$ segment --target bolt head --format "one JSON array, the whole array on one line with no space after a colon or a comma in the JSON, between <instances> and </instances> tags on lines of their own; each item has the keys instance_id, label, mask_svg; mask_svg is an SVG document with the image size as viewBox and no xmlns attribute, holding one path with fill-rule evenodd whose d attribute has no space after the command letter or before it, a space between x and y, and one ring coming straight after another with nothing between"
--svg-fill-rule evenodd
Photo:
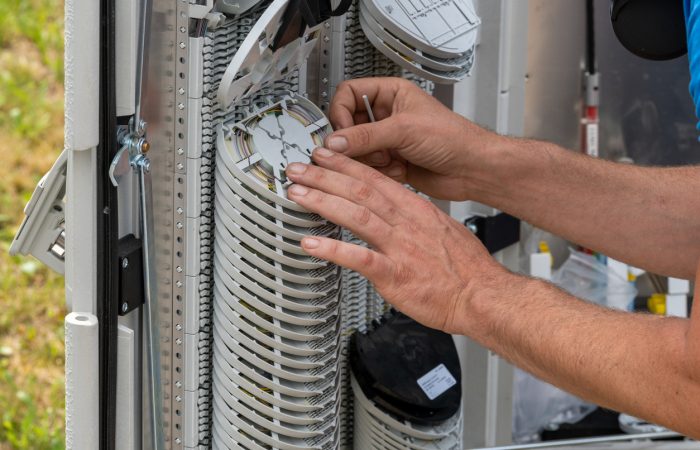
<instances>
[{"instance_id":1,"label":"bolt head","mask_svg":"<svg viewBox=\"0 0 700 450\"><path fill-rule=\"evenodd\" d=\"M128 310L128 304L125 302L123 303L121 308L123 313L126 313Z\"/></svg>"},{"instance_id":2,"label":"bolt head","mask_svg":"<svg viewBox=\"0 0 700 450\"><path fill-rule=\"evenodd\" d=\"M150 149L150 144L148 141L144 140L143 140L141 144L141 152L143 153L147 153Z\"/></svg>"},{"instance_id":3,"label":"bolt head","mask_svg":"<svg viewBox=\"0 0 700 450\"><path fill-rule=\"evenodd\" d=\"M123 258L122 261L121 265L123 269L126 269L128 267L129 263L128 258Z\"/></svg>"}]
</instances>

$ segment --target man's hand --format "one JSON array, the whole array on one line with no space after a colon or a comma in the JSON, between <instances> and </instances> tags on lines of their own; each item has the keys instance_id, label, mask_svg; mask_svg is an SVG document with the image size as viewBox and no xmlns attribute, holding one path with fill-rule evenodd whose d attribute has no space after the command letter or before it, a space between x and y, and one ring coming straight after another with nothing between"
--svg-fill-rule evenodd
<instances>
[{"instance_id":1,"label":"man's hand","mask_svg":"<svg viewBox=\"0 0 700 450\"><path fill-rule=\"evenodd\" d=\"M473 293L496 285L506 276L514 276L492 259L480 242L463 226L449 217L428 201L411 192L398 183L361 163L326 149L317 149L312 156L317 166L298 163L290 164L285 173L295 184L288 189L288 197L302 206L350 230L371 245L370 249L327 238L307 237L302 240L302 246L307 253L357 271L370 280L381 295L398 309L425 325L452 333L465 333L463 320L467 316L468 302Z\"/></svg>"},{"instance_id":2,"label":"man's hand","mask_svg":"<svg viewBox=\"0 0 700 450\"><path fill-rule=\"evenodd\" d=\"M325 147L373 166L386 175L402 183L409 183L420 191L437 198L453 200L465 200L470 198L468 190L470 175L475 176L483 153L502 144L507 139L479 127L451 111L409 81L397 78L368 78L347 81L339 85L331 105L330 120L338 130L326 139ZM377 122L368 124L368 116L362 99L362 95L367 95Z\"/></svg>"}]
</instances>

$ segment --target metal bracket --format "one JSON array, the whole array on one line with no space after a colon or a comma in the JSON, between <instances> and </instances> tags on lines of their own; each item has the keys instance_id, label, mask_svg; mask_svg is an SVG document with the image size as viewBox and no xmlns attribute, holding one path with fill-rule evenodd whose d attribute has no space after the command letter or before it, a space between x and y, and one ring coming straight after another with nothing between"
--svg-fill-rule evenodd
<instances>
[{"instance_id":1,"label":"metal bracket","mask_svg":"<svg viewBox=\"0 0 700 450\"><path fill-rule=\"evenodd\" d=\"M150 161L146 154L151 147L146 138L147 124L135 116L130 120L128 129L124 126L117 131L118 140L122 146L116 155L110 166L109 175L114 186L118 186L124 176L132 169L138 178L140 226L140 240L136 239L131 235L124 238L124 253L120 252L120 316L144 304L144 330L147 352L147 364L148 394L150 398L148 414L149 426L151 433L151 449L156 450L164 450L160 365L159 334L155 270L152 263L155 260L153 238L152 195L150 169ZM132 258L136 267L130 269ZM130 282L133 286L124 285Z\"/></svg>"},{"instance_id":2,"label":"metal bracket","mask_svg":"<svg viewBox=\"0 0 700 450\"><path fill-rule=\"evenodd\" d=\"M65 270L65 233L64 229L65 217L64 195L66 190L67 153L64 149L52 167L39 182L24 210L25 217L10 247L10 254L32 255L57 272L63 274Z\"/></svg>"},{"instance_id":3,"label":"metal bracket","mask_svg":"<svg viewBox=\"0 0 700 450\"><path fill-rule=\"evenodd\" d=\"M145 301L144 288L143 257L143 251L141 241L131 234L120 239L118 246L119 247L118 254L120 271L119 272L119 315L123 316L143 305Z\"/></svg>"}]
</instances>

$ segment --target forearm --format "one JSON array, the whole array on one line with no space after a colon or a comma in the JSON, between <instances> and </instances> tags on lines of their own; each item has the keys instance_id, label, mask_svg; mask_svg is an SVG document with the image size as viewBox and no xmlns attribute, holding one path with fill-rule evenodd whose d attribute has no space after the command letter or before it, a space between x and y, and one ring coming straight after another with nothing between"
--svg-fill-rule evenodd
<instances>
[{"instance_id":1,"label":"forearm","mask_svg":"<svg viewBox=\"0 0 700 450\"><path fill-rule=\"evenodd\" d=\"M694 342L689 338L690 320L666 318L608 310L572 297L548 283L508 274L506 279L500 279L490 288L481 288L465 303L461 314L464 333L525 370L584 399L615 410L625 412L674 429L694 437L700 437L700 381L698 375L697 353L688 342Z\"/></svg>"},{"instance_id":2,"label":"forearm","mask_svg":"<svg viewBox=\"0 0 700 450\"><path fill-rule=\"evenodd\" d=\"M700 256L700 169L696 167L662 169L637 167L594 159L562 149L552 144L528 140L506 138L478 164L469 178L470 188L475 200L493 206L562 237L615 258L657 273L691 279Z\"/></svg>"}]
</instances>

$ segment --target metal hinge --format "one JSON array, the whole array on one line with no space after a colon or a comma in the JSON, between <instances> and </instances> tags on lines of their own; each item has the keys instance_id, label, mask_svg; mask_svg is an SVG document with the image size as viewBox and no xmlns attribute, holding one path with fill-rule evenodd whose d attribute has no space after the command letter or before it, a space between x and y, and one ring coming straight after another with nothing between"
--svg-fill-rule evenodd
<instances>
[{"instance_id":1,"label":"metal hinge","mask_svg":"<svg viewBox=\"0 0 700 450\"><path fill-rule=\"evenodd\" d=\"M66 188L67 153L64 149L52 167L39 182L24 210L25 217L10 247L10 254L32 255L57 272L63 274L65 270L65 208L64 199Z\"/></svg>"}]
</instances>

